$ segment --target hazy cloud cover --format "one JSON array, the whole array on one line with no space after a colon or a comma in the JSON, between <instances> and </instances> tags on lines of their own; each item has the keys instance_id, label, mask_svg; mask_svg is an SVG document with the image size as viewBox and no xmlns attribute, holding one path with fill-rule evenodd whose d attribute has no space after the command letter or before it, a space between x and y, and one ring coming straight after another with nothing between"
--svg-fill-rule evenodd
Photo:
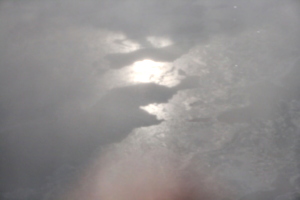
<instances>
[{"instance_id":1,"label":"hazy cloud cover","mask_svg":"<svg viewBox=\"0 0 300 200\"><path fill-rule=\"evenodd\" d=\"M119 83L109 75L116 70L123 70L138 60L148 59L176 64L170 72L178 82L195 72L190 69L198 54L196 52L215 38L231 38L233 42L235 38L242 38L245 43L249 41L255 49L255 42L266 43L269 58L291 64L287 68L295 71L281 70L290 74L286 85L294 92L298 92L299 79L291 74L300 74L296 66L299 53L300 11L298 1L263 0L246 1L230 0L226 1L220 0L153 0L149 1L133 0L88 0L84 1L76 0L48 1L26 0L22 1L2 0L0 4L0 149L1 153L0 192L8 193L20 188L41 188L49 176L62 165L81 165L97 147L98 142L103 145L121 141L135 128L161 123L154 116L138 108L151 103L165 103L180 90L194 87L195 83L170 88L163 84L145 83L141 86L135 87L136 83L126 82ZM211 57L207 61L212 67L214 58L219 58L217 54L223 47L218 48L218 43L212 43ZM170 45L161 47L148 38L166 38ZM249 31L262 34L265 29L268 36L256 37L243 37ZM269 66L274 63L261 61ZM185 71L185 63L190 68ZM265 93L263 89L257 93ZM264 49L258 49L262 54ZM259 67L259 62L254 63ZM226 56L230 57L230 51ZM271 97L276 96L272 92ZM117 134L111 137L111 133Z\"/></svg>"}]
</instances>

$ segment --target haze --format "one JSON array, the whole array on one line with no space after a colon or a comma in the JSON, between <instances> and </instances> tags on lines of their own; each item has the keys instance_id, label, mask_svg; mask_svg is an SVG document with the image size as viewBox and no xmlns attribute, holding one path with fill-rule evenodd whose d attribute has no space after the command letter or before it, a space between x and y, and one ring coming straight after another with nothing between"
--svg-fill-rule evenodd
<instances>
[{"instance_id":1,"label":"haze","mask_svg":"<svg viewBox=\"0 0 300 200\"><path fill-rule=\"evenodd\" d=\"M206 197L215 198L268 200L295 199L300 196L299 162L300 90L300 3L295 0L255 0L249 1L225 0L111 0L60 0L26 0L20 1L0 0L0 197L5 200L30 199L71 199L75 196L93 200L99 198L95 184L86 183L86 174L96 174L105 171L105 178L100 180L101 184L123 171L120 182L126 182L123 175L132 170L141 171L137 176L154 180L141 185L142 190L157 183L158 175L152 172L159 166L167 171L165 182L161 182L163 190L171 182L175 184L174 188L191 187L186 183L176 182L173 175L191 172L196 177L183 180L193 182L193 189L210 193ZM128 197L116 192L116 198L132 199L133 188L123 188L125 184L116 184L115 189L132 191ZM87 185L90 197L80 192L80 184ZM165 198L165 193L160 191L154 198L158 200ZM103 167L103 156L110 158L108 164ZM176 160L176 164L164 163L167 159ZM166 194L168 198L175 198L173 191ZM95 169L94 162L101 162L101 167ZM182 198L201 198L196 195ZM130 176L135 185L139 181ZM104 192L108 197L111 187ZM108 168L118 170L111 173ZM149 164L139 166L140 162ZM139 192L135 198L142 196Z\"/></svg>"}]
</instances>

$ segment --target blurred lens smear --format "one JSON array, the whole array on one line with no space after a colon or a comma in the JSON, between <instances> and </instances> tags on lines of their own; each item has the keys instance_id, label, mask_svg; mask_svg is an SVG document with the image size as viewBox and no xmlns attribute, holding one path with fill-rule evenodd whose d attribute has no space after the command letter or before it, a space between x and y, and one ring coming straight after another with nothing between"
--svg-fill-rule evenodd
<instances>
[{"instance_id":1,"label":"blurred lens smear","mask_svg":"<svg viewBox=\"0 0 300 200\"><path fill-rule=\"evenodd\" d=\"M80 200L137 200L141 199L158 200L217 200L221 199L244 200L297 200L300 196L300 135L300 3L296 0L254 0L250 1L228 0L100 0L41 0L26 0L20 1L0 0L0 199L9 200Z\"/></svg>"}]
</instances>

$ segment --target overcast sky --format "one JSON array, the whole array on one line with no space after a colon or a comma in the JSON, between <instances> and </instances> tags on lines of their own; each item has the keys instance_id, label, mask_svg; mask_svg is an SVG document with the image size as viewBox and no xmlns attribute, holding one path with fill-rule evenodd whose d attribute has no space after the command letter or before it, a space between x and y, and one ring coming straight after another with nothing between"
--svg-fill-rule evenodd
<instances>
[{"instance_id":1,"label":"overcast sky","mask_svg":"<svg viewBox=\"0 0 300 200\"><path fill-rule=\"evenodd\" d=\"M104 145L122 140L135 128L159 124L164 117L158 119L153 115L141 110L140 106L156 103L166 102L179 90L196 87L194 82L179 84L182 80L196 73L200 76L205 70L193 70L192 62L196 63L198 52L205 48L210 56L207 61L213 66L213 60L233 43L238 47L244 48L246 42L252 49L250 54L244 49L249 59L253 55L254 64L261 73L269 73L272 65L279 73L288 73L297 61L299 53L300 15L299 1L263 0L242 1L234 0L153 0L149 1L135 0L60 0L49 1L27 0L19 1L3 0L0 3L0 110L1 192L10 192L18 188L39 188L42 182L64 163L77 165L86 162L86 158L99 144ZM136 71L137 66L146 64L158 67L165 66L157 76L155 70L145 74ZM289 87L297 88L298 78L291 78ZM231 49L236 55L236 61L240 55L238 49ZM132 86L140 83L147 84L138 88ZM146 62L134 63L148 58Z\"/></svg>"}]
</instances>

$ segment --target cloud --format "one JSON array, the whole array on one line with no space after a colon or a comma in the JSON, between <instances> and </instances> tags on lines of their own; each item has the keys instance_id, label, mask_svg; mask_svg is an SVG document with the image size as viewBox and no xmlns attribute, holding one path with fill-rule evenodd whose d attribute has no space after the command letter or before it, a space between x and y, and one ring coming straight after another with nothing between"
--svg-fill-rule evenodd
<instances>
[{"instance_id":1,"label":"cloud","mask_svg":"<svg viewBox=\"0 0 300 200\"><path fill-rule=\"evenodd\" d=\"M234 37L250 29L259 30L266 27L278 32L281 38L289 48L296 48L298 44L299 19L298 4L292 2L282 3L281 1L257 0L251 2L231 0L227 1L217 0L166 1L162 0L143 1L135 0L85 0L39 1L35 0L17 1L1 0L0 5L0 113L1 156L6 164L1 168L0 175L5 183L0 192L5 192L24 187L39 188L45 186L46 178L65 162L80 165L84 159L73 152L81 152L75 147L86 147L86 155L95 149L87 147L92 141L86 137L90 134L97 137L97 133L106 136L108 128L101 129L102 124L97 122L97 117L101 116L105 118L104 109L114 109L114 103L122 108L124 112L114 114L105 125L122 132L123 123L126 130L121 135L125 137L133 128L160 123L154 117L140 110L141 103L136 101L136 94L129 97L135 105L128 107L122 102L127 96L128 88L113 88L102 82L112 70L123 70L127 66L144 59L171 63L187 53L197 45L207 43L216 36L223 35ZM156 95L163 98L166 93L160 94L161 89L172 90L155 84L151 84L143 88L158 87L148 99L158 102L150 98ZM116 87L129 86L125 84L115 84ZM132 91L140 87L130 86ZM167 37L166 44L161 40Z\"/></svg>"}]
</instances>

